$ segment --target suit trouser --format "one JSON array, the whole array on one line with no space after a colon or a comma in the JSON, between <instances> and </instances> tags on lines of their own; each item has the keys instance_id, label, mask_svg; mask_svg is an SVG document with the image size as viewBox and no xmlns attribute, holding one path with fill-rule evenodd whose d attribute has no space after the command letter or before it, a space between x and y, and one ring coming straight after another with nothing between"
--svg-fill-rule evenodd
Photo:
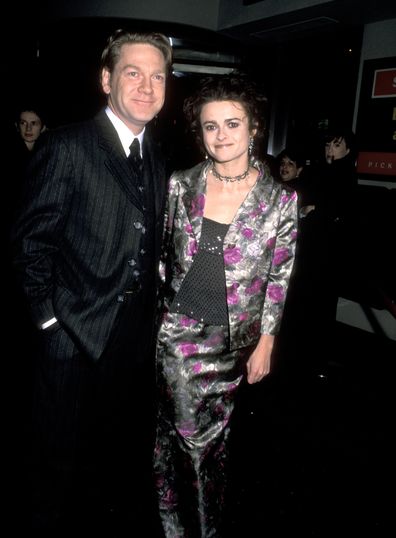
<instances>
[{"instance_id":1,"label":"suit trouser","mask_svg":"<svg viewBox=\"0 0 396 538\"><path fill-rule=\"evenodd\" d=\"M125 304L123 322L119 323L108 347L99 362L92 362L82 355L66 332L60 327L42 334L38 355L33 406L32 459L33 526L37 528L50 528L60 523L69 510L72 514L82 506L86 511L89 504L93 506L128 504L131 509L139 502L144 502L145 494L149 495L151 465L154 400L153 396L154 378L151 361L147 360L153 338L147 317L141 316L146 322L145 327L132 328L131 312Z\"/></svg>"}]
</instances>

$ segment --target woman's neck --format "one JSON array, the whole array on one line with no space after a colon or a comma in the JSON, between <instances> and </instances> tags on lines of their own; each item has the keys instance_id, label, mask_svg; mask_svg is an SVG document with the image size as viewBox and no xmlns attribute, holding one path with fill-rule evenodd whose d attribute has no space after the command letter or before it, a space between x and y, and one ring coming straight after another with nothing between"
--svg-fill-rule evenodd
<instances>
[{"instance_id":1,"label":"woman's neck","mask_svg":"<svg viewBox=\"0 0 396 538\"><path fill-rule=\"evenodd\" d=\"M221 163L213 161L210 170L214 178L219 181L226 183L230 183L239 182L246 180L249 176L249 162L246 158L237 162L233 162Z\"/></svg>"}]
</instances>

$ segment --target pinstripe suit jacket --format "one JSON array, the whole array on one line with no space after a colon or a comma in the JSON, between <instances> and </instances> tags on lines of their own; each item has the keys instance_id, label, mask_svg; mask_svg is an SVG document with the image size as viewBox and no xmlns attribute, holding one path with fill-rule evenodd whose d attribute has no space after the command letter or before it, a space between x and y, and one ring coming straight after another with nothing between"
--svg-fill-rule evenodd
<instances>
[{"instance_id":1,"label":"pinstripe suit jacket","mask_svg":"<svg viewBox=\"0 0 396 538\"><path fill-rule=\"evenodd\" d=\"M116 131L103 110L95 118L83 123L54 130L30 166L25 199L13 233L14 264L31 307L34 321L38 325L55 316L74 341L79 349L95 360L99 358L104 350L123 300L125 290L132 288L139 294L145 293L144 287L139 291L140 266L142 262L141 241L146 227L145 216L134 175L124 153ZM163 221L163 210L166 185L165 165L159 150L146 131L143 149L145 173L151 174L155 185L155 220L156 252L152 253L153 271L157 264Z\"/></svg>"}]
</instances>

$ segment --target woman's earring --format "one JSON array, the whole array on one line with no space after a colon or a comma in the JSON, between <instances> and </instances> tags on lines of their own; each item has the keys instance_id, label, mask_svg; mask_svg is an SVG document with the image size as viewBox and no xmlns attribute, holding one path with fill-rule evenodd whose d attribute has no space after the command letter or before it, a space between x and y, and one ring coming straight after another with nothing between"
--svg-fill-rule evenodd
<instances>
[{"instance_id":1,"label":"woman's earring","mask_svg":"<svg viewBox=\"0 0 396 538\"><path fill-rule=\"evenodd\" d=\"M253 152L254 142L254 141L253 137L250 137L248 149L249 156L251 156Z\"/></svg>"}]
</instances>

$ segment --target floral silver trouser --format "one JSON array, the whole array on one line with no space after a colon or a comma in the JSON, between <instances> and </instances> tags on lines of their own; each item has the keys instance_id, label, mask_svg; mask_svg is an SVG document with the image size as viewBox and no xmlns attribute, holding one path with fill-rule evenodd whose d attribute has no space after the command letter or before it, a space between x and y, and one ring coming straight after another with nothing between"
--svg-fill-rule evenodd
<instances>
[{"instance_id":1,"label":"floral silver trouser","mask_svg":"<svg viewBox=\"0 0 396 538\"><path fill-rule=\"evenodd\" d=\"M154 463L154 469L159 500L159 511L166 538L200 538L219 537L227 475L227 441L230 419L233 409L236 390L242 378L247 352L247 348L230 352L228 348L228 327L209 326L180 314L168 313L163 320L158 338L157 361L159 396L159 405Z\"/></svg>"}]
</instances>

